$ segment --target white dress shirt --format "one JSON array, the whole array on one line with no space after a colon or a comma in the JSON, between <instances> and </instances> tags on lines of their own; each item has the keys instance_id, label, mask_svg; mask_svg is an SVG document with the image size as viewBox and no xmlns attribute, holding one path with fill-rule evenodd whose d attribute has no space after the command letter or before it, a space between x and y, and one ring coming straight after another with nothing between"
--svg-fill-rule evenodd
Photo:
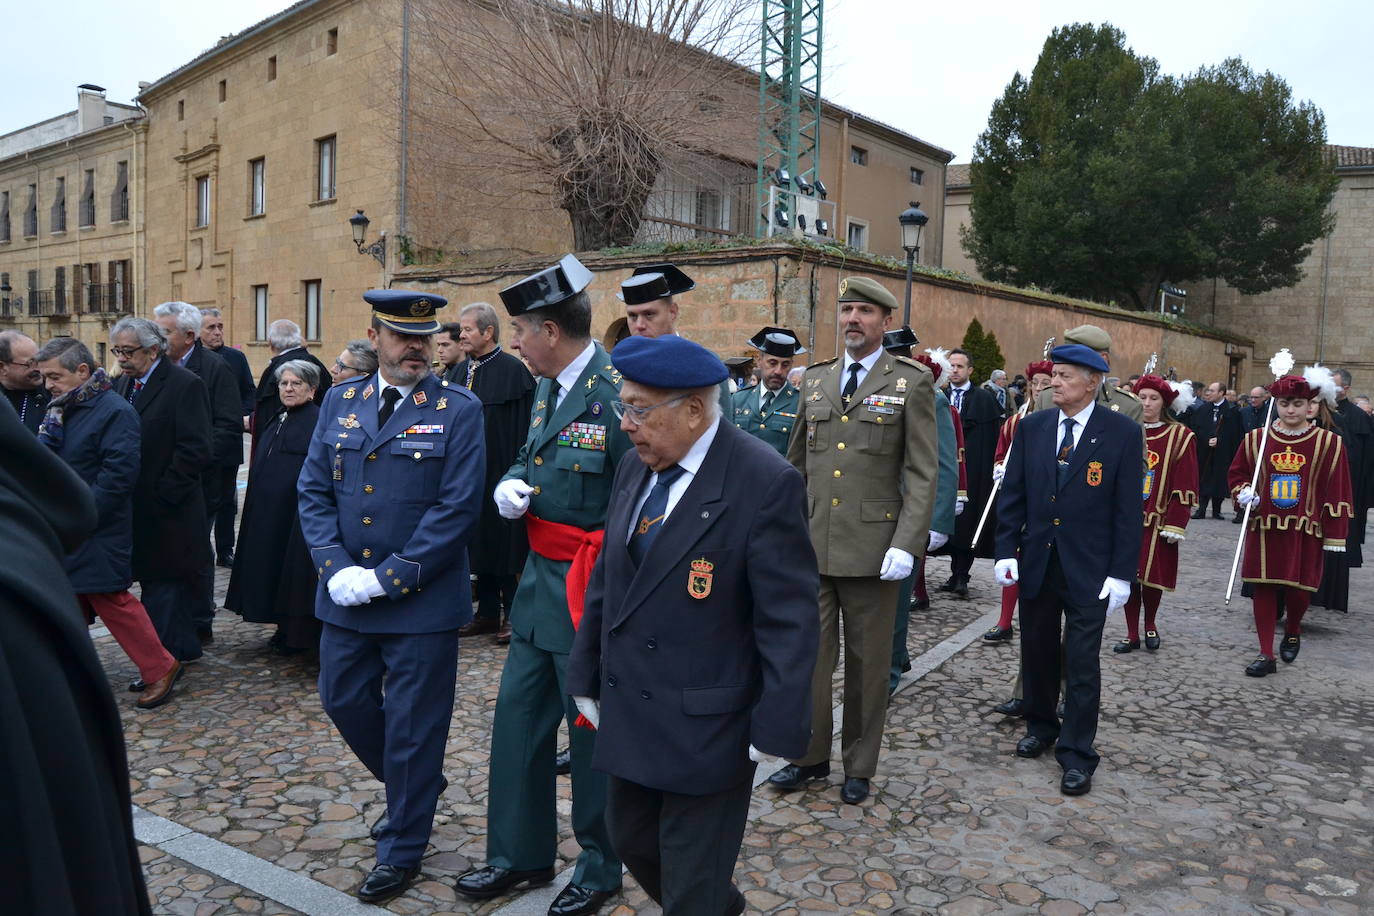
<instances>
[{"instance_id":1,"label":"white dress shirt","mask_svg":"<svg viewBox=\"0 0 1374 916\"><path fill-rule=\"evenodd\" d=\"M386 381L379 371L377 375L379 397L377 403L378 415L380 421L380 409L385 400L381 396L387 389L394 388L401 394L396 403L397 408L412 393L418 383L413 383L403 386L399 386L393 385Z\"/></svg>"},{"instance_id":2,"label":"white dress shirt","mask_svg":"<svg viewBox=\"0 0 1374 916\"><path fill-rule=\"evenodd\" d=\"M948 397L950 401L954 406L956 410L962 411L962 402L964 398L972 389L972 385L970 381L966 380L962 385L958 386L951 385Z\"/></svg>"},{"instance_id":3,"label":"white dress shirt","mask_svg":"<svg viewBox=\"0 0 1374 916\"><path fill-rule=\"evenodd\" d=\"M845 352L843 370L840 384L841 392L847 386L850 372L850 366L857 362L861 367L857 375L856 388L862 385L867 375L872 369L884 351L879 347L867 356L857 361L851 357L848 351Z\"/></svg>"},{"instance_id":4,"label":"white dress shirt","mask_svg":"<svg viewBox=\"0 0 1374 916\"><path fill-rule=\"evenodd\" d=\"M1076 451L1084 430L1095 407L1095 398L1089 404L1070 419L1061 408L1058 412L1058 420L1054 440L1054 452L1056 457L1060 448L1063 431L1063 424L1066 419L1074 420L1073 433L1074 450Z\"/></svg>"},{"instance_id":5,"label":"white dress shirt","mask_svg":"<svg viewBox=\"0 0 1374 916\"><path fill-rule=\"evenodd\" d=\"M714 439L721 420L716 420L693 444L676 465L684 470L670 486L664 517L662 524L666 525L669 517L699 470ZM653 488L658 483L658 475L656 471L650 477L648 486L638 500L631 518L631 523L625 534L625 542L628 542L637 525L642 508Z\"/></svg>"},{"instance_id":6,"label":"white dress shirt","mask_svg":"<svg viewBox=\"0 0 1374 916\"><path fill-rule=\"evenodd\" d=\"M560 387L554 405L554 411L561 405L563 399L573 386L577 384L595 352L595 342L589 342L585 349L576 357L557 375L555 380Z\"/></svg>"}]
</instances>

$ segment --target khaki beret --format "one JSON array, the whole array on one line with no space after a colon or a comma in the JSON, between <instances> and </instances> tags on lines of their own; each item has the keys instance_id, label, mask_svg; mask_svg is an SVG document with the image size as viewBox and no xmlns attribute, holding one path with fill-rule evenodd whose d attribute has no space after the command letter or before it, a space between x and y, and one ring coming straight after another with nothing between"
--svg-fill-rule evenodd
<instances>
[{"instance_id":1,"label":"khaki beret","mask_svg":"<svg viewBox=\"0 0 1374 916\"><path fill-rule=\"evenodd\" d=\"M838 302L855 301L869 302L880 306L890 311L897 309L897 299L888 290L875 280L865 277L850 277L842 280L839 289Z\"/></svg>"},{"instance_id":2,"label":"khaki beret","mask_svg":"<svg viewBox=\"0 0 1374 916\"><path fill-rule=\"evenodd\" d=\"M1080 344L1096 351L1110 351L1112 342L1110 335L1104 330L1097 326L1085 324L1066 331L1064 337L1064 344Z\"/></svg>"}]
</instances>

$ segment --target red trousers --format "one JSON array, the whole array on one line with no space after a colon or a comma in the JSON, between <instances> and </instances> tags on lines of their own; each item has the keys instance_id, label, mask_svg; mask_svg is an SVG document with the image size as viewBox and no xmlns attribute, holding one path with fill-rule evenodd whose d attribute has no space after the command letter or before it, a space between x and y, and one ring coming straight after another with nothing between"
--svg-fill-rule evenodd
<instances>
[{"instance_id":1,"label":"red trousers","mask_svg":"<svg viewBox=\"0 0 1374 916\"><path fill-rule=\"evenodd\" d=\"M84 611L90 616L99 617L116 641L139 670L140 676L145 684L152 684L164 677L172 668L174 659L163 646L143 604L126 589L122 592L81 594L77 596Z\"/></svg>"}]
</instances>

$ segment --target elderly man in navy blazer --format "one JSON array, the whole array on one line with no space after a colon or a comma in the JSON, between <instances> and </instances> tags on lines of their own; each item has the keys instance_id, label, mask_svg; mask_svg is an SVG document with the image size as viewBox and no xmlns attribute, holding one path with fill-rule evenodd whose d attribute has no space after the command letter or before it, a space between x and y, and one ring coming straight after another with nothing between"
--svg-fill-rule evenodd
<instances>
[{"instance_id":1,"label":"elderly man in navy blazer","mask_svg":"<svg viewBox=\"0 0 1374 916\"><path fill-rule=\"evenodd\" d=\"M583 620L570 656L566 685L583 715L599 728L592 765L610 775L606 818L616 852L666 916L714 916L743 913L745 901L731 879L744 831L756 762L802 755L811 737L810 684L818 646L818 570L805 516L805 491L801 475L771 447L721 419L716 389L727 373L719 359L696 343L671 335L657 338L631 337L617 347L611 359L624 379L620 400L613 405L640 458L619 464L610 501L603 549L590 581Z\"/></svg>"},{"instance_id":2,"label":"elderly man in navy blazer","mask_svg":"<svg viewBox=\"0 0 1374 916\"><path fill-rule=\"evenodd\" d=\"M1125 604L1136 572L1142 532L1141 490L1143 445L1141 428L1131 418L1105 409L1094 400L1109 366L1098 353L1078 343L1053 349L1053 410L1040 410L1024 418L1008 460L998 504L996 579L1004 587L1020 581L1023 668L1028 734L1017 744L1017 756L1036 758L1052 745L1063 772L1060 791L1070 796L1088 793L1099 756L1093 747L1100 702L1099 654L1105 617ZM1060 681L1060 618L1064 621L1063 652L1067 684L1062 727L1055 713Z\"/></svg>"},{"instance_id":3,"label":"elderly man in navy blazer","mask_svg":"<svg viewBox=\"0 0 1374 916\"><path fill-rule=\"evenodd\" d=\"M404 290L372 290L363 296L374 308L369 337L378 350L379 372L328 391L298 484L301 528L320 577L314 609L322 622L319 687L323 706L359 759L386 788L387 813L372 829L377 842L376 865L357 892L362 900L378 904L399 895L418 874L444 781L441 771L454 700L459 630L472 616L466 546L479 514L485 466L481 402L467 389L438 380L430 371L435 307L447 304L441 296Z\"/></svg>"}]
</instances>

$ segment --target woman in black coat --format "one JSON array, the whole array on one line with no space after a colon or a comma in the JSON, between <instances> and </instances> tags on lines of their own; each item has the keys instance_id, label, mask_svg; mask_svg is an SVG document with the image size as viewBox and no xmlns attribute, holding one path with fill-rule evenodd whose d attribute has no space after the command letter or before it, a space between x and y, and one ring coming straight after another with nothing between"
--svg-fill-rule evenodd
<instances>
[{"instance_id":1,"label":"woman in black coat","mask_svg":"<svg viewBox=\"0 0 1374 916\"><path fill-rule=\"evenodd\" d=\"M254 454L231 578L224 606L240 614L245 621L278 625L269 646L280 654L287 655L318 648L320 625L313 613L317 576L301 532L295 487L320 413L312 398L320 383L320 372L314 364L303 359L284 362L277 370L279 394L284 409L262 427Z\"/></svg>"}]
</instances>

